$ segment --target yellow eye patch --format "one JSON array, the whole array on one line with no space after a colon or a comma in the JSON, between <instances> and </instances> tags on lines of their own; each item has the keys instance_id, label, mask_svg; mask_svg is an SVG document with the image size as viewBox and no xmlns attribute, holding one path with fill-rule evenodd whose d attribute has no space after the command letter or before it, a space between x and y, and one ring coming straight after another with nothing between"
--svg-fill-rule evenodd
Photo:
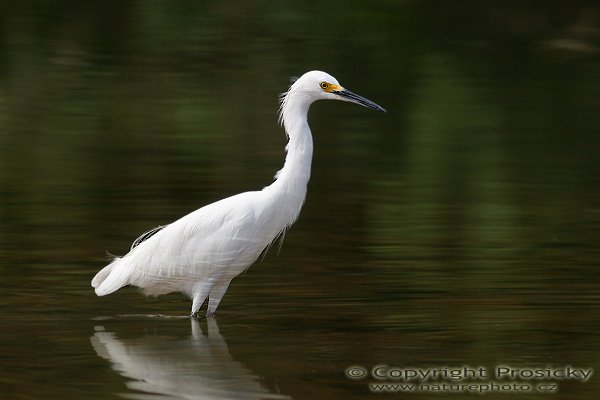
<instances>
[{"instance_id":1,"label":"yellow eye patch","mask_svg":"<svg viewBox=\"0 0 600 400\"><path fill-rule=\"evenodd\" d=\"M340 85L332 84L324 81L319 84L319 86L326 92L328 92L339 91L343 89Z\"/></svg>"}]
</instances>

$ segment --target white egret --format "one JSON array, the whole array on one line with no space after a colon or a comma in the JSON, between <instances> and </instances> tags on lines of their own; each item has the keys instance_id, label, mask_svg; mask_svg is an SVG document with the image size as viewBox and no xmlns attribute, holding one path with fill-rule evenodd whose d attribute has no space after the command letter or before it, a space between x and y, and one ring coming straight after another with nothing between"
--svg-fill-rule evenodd
<instances>
[{"instance_id":1,"label":"white egret","mask_svg":"<svg viewBox=\"0 0 600 400\"><path fill-rule=\"evenodd\" d=\"M144 294L156 296L173 292L182 292L192 299L191 315L196 316L205 300L209 298L207 316L213 316L231 281L255 262L262 252L281 235L297 218L305 199L311 168L313 144L307 116L310 105L317 100L339 100L352 102L385 113L382 107L343 88L333 76L321 71L311 71L298 78L280 98L279 120L288 136L287 153L283 168L276 174L274 182L260 191L245 192L216 202L203 207L170 224L150 230L135 240L129 252L124 257L118 257L96 274L91 283L99 297L107 295L127 285L137 286L143 289Z\"/></svg>"}]
</instances>

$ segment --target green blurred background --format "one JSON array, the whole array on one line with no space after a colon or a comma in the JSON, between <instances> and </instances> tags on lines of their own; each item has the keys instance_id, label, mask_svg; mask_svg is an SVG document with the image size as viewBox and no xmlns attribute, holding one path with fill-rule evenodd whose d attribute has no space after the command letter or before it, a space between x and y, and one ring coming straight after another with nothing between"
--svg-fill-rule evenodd
<instances>
[{"instance_id":1,"label":"green blurred background","mask_svg":"<svg viewBox=\"0 0 600 400\"><path fill-rule=\"evenodd\" d=\"M90 277L106 263L104 250L122 255L140 233L228 195L267 186L283 163L285 138L277 122L277 94L286 90L290 77L318 68L333 74L346 87L386 107L386 116L343 103L317 103L309 114L316 147L307 203L298 222L288 233L279 256L274 251L233 283L221 306L217 321L232 357L260 379L261 390L295 398L388 397L369 393L365 381L353 382L342 375L347 366L383 363L416 366L517 364L594 367L600 355L600 136L600 5L593 1L333 1L198 1L6 2L0 5L0 302L0 394L4 398L110 398L121 392L180 394L153 389L124 388L133 375L89 342L99 324L119 337L139 338L157 331L178 338L191 336L189 320L150 318L153 314L185 315L190 303L179 294L148 300L129 288L106 298L96 298L89 286ZM562 382L556 399L593 399L599 388L597 376L585 383ZM177 352L159 356L187 360L178 372L196 374L215 366L190 357L182 341L168 341ZM232 369L226 364L213 372L224 379ZM428 395L407 393L389 398L423 398ZM542 398L548 394L531 392L518 398Z\"/></svg>"}]
</instances>

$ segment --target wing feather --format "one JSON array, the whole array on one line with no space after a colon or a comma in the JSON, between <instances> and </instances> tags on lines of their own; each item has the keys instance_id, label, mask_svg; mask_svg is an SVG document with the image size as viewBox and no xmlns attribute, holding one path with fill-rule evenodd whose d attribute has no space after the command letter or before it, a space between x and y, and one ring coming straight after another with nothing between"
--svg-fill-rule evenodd
<instances>
[{"instance_id":1,"label":"wing feather","mask_svg":"<svg viewBox=\"0 0 600 400\"><path fill-rule=\"evenodd\" d=\"M145 232L141 235L133 242L131 246L130 251L132 250L139 245L166 227L168 225L160 225Z\"/></svg>"}]
</instances>

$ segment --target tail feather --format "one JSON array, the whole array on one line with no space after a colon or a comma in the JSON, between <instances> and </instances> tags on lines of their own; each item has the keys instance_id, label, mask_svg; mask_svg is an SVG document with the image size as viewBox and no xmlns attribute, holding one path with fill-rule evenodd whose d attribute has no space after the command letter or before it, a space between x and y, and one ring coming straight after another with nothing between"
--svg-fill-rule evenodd
<instances>
[{"instance_id":1,"label":"tail feather","mask_svg":"<svg viewBox=\"0 0 600 400\"><path fill-rule=\"evenodd\" d=\"M129 283L129 275L125 268L120 267L120 258L116 258L116 259L97 273L92 280L91 286L95 288L95 293L99 296L107 295L125 286Z\"/></svg>"},{"instance_id":2,"label":"tail feather","mask_svg":"<svg viewBox=\"0 0 600 400\"><path fill-rule=\"evenodd\" d=\"M91 282L91 287L96 288L107 278L111 271L113 266L112 263L111 264L105 267L97 273L94 277Z\"/></svg>"}]
</instances>

